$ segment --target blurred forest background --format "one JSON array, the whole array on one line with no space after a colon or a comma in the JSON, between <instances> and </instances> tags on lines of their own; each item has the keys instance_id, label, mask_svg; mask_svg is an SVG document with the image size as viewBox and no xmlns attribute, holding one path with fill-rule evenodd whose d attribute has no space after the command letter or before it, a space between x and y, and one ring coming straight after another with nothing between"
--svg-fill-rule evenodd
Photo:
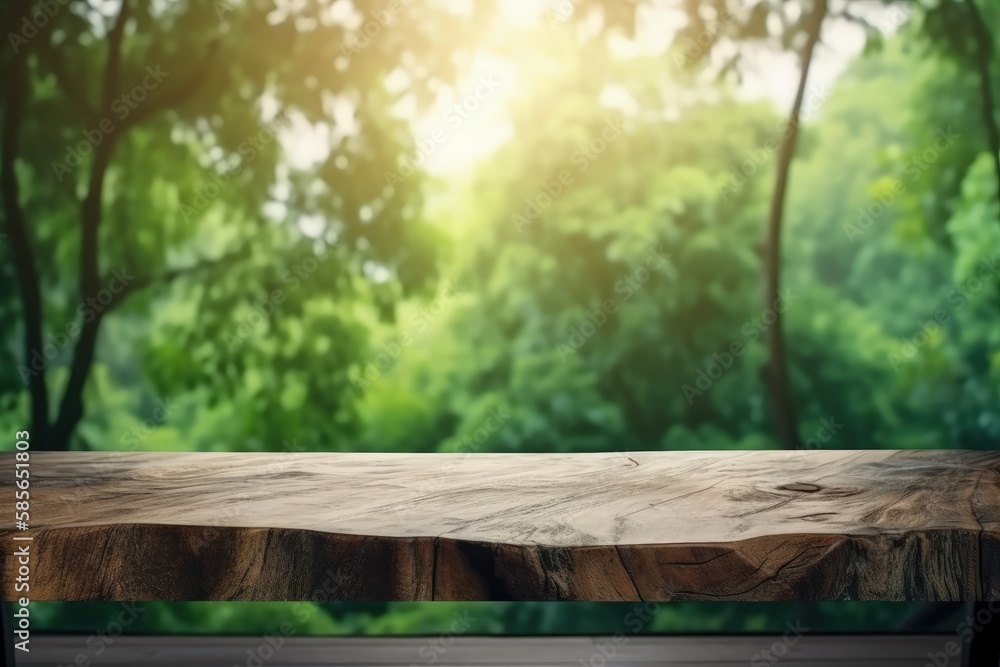
<instances>
[{"instance_id":1,"label":"blurred forest background","mask_svg":"<svg viewBox=\"0 0 1000 667\"><path fill-rule=\"evenodd\" d=\"M54 0L7 4L3 11L0 272L0 432L31 428L34 449L252 451L569 452L665 449L869 448L994 448L1000 441L1000 137L994 105L1000 80L1000 5L984 0L647 0L194 1ZM464 609L478 619L467 632L598 632L622 629L633 604L147 604L128 632L263 632L292 617L299 633L413 633L445 631ZM777 630L804 613L814 629L886 629L920 614L919 605L660 605L642 632ZM120 605L36 604L36 628L101 629L120 615ZM501 427L483 436L490 414L503 416Z\"/></svg>"}]
</instances>

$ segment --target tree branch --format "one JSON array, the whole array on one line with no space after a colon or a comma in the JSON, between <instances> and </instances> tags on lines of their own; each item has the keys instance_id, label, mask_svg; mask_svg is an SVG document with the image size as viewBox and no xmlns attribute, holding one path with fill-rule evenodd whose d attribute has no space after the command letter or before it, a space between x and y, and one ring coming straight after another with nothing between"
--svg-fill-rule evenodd
<instances>
[{"instance_id":1,"label":"tree branch","mask_svg":"<svg viewBox=\"0 0 1000 667\"><path fill-rule=\"evenodd\" d=\"M81 208L80 280L82 301L95 298L99 291L99 229L102 217L102 198L105 176L117 141L121 133L116 130L108 135L95 150L86 197ZM61 400L52 438L54 448L68 449L70 435L83 415L82 394L93 362L98 332L105 311L95 311L91 320L84 323L76 343L69 379ZM130 9L130 0L122 0L121 8L114 24L108 34L108 51L101 94L102 106L110 105L118 89L120 80L122 40Z\"/></svg>"},{"instance_id":2,"label":"tree branch","mask_svg":"<svg viewBox=\"0 0 1000 667\"><path fill-rule=\"evenodd\" d=\"M129 126L137 124L165 110L178 107L195 95L201 88L207 79L218 52L218 40L214 40L209 44L203 65L195 70L187 79L156 97L152 97L125 119L124 123Z\"/></svg>"},{"instance_id":3,"label":"tree branch","mask_svg":"<svg viewBox=\"0 0 1000 667\"><path fill-rule=\"evenodd\" d=\"M160 111L181 104L197 92L207 77L208 67L204 66L175 88L166 92L156 100L150 100L116 128L95 150L87 193L81 209L80 281L82 299L87 301L96 297L100 288L99 279L99 229L102 217L102 196L105 177L116 143L127 129ZM100 324L111 308L95 311L91 321L84 323L75 347L69 380L61 400L52 438L55 448L68 449L70 436L83 415L83 391L93 363ZM130 0L123 0L117 19L108 34L108 52L101 92L101 106L110 106L119 90L121 74L122 44L125 29L130 13ZM187 272L204 267L198 266L171 270L156 279L142 279L127 289L133 292L157 280L172 280ZM209 45L209 60L214 58L217 42ZM126 295L120 295L113 305L117 307Z\"/></svg>"},{"instance_id":4,"label":"tree branch","mask_svg":"<svg viewBox=\"0 0 1000 667\"><path fill-rule=\"evenodd\" d=\"M106 107L110 105L119 91L121 71L122 42L124 35L124 30L130 14L130 0L122 0L120 10L116 20L108 34L108 51L103 80L102 99L102 106Z\"/></svg>"},{"instance_id":5,"label":"tree branch","mask_svg":"<svg viewBox=\"0 0 1000 667\"><path fill-rule=\"evenodd\" d=\"M41 57L48 66L62 91L80 113L83 119L89 123L96 117L96 111L88 100L82 88L77 84L77 80L69 72L61 52L50 43L44 42L41 48Z\"/></svg>"},{"instance_id":6,"label":"tree branch","mask_svg":"<svg viewBox=\"0 0 1000 667\"><path fill-rule=\"evenodd\" d=\"M998 198L1000 198L1000 133L994 113L994 101L991 78L990 65L993 55L992 36L983 17L974 0L966 0L965 4L971 18L971 32L976 45L976 51L975 64L979 79L981 98L981 116L996 175L998 190Z\"/></svg>"},{"instance_id":7,"label":"tree branch","mask_svg":"<svg viewBox=\"0 0 1000 667\"><path fill-rule=\"evenodd\" d=\"M871 24L868 20L849 11L849 10L846 6L841 12L830 15L835 18L840 18L859 26L863 28L868 32L876 30L876 27Z\"/></svg>"},{"instance_id":8,"label":"tree branch","mask_svg":"<svg viewBox=\"0 0 1000 667\"><path fill-rule=\"evenodd\" d=\"M243 258L250 247L248 243L246 246L216 258L202 260L186 267L176 267L165 271L157 276L140 277L130 282L107 308L106 313L118 308L128 296L157 283L168 284L181 277L194 274L229 264L235 260Z\"/></svg>"},{"instance_id":9,"label":"tree branch","mask_svg":"<svg viewBox=\"0 0 1000 667\"><path fill-rule=\"evenodd\" d=\"M796 449L800 447L800 442L792 394L788 377L786 345L781 313L774 305L779 297L781 260L780 255L782 225L785 194L787 188L791 163L795 151L806 84L815 48L819 41L822 25L827 9L826 0L814 0L813 12L806 22L807 40L801 56L801 70L795 97L790 115L788 128L779 150L775 187L772 194L767 232L764 247L764 294L765 308L775 310L775 321L768 329L766 335L769 353L768 378L775 423L780 441L784 449Z\"/></svg>"},{"instance_id":10,"label":"tree branch","mask_svg":"<svg viewBox=\"0 0 1000 667\"><path fill-rule=\"evenodd\" d=\"M13 249L12 253L19 282L25 318L25 335L24 342L25 364L30 366L32 354L42 352L43 313L39 276L23 210L20 201L20 190L15 167L20 148L20 129L28 97L27 62L27 48L9 57L4 86L4 113L0 151L0 186L3 196L3 209ZM49 404L45 373L43 369L28 377L28 385L31 401L32 429L38 442L46 443L49 426ZM8 8L12 20L19 3L10 3Z\"/></svg>"}]
</instances>

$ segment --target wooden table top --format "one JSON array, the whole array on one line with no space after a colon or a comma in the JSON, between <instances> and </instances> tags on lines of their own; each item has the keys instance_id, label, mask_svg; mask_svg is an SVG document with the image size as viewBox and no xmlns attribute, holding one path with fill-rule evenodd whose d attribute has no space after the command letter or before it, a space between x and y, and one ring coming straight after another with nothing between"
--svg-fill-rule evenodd
<instances>
[{"instance_id":1,"label":"wooden table top","mask_svg":"<svg viewBox=\"0 0 1000 667\"><path fill-rule=\"evenodd\" d=\"M1000 451L841 450L837 451L711 451L574 454L410 454L332 453L310 454L80 452L31 454L31 530L0 532L8 547L14 535L33 537L32 600L286 600L290 599L387 600L939 600L1000 599ZM14 453L0 455L0 508L13 520ZM4 548L5 597L14 600L12 549Z\"/></svg>"}]
</instances>

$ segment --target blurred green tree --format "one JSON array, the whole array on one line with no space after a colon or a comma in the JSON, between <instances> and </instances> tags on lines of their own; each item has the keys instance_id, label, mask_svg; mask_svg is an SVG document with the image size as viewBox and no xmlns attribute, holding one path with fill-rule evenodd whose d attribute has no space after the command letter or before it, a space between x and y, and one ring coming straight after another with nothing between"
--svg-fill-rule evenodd
<instances>
[{"instance_id":1,"label":"blurred green tree","mask_svg":"<svg viewBox=\"0 0 1000 667\"><path fill-rule=\"evenodd\" d=\"M37 449L67 449L85 412L86 390L100 349L118 344L99 335L112 312L157 319L146 341L145 373L162 394L209 386L213 400L242 394L248 412L243 431L272 444L301 432L321 439L349 432L356 420L346 370L365 335L350 305L359 298L388 318L397 299L427 285L434 272L438 238L422 216L420 172L388 189L383 175L415 150L407 122L392 111L406 99L426 106L442 83L456 76L462 41L437 49L435 35L477 19L414 3L394 4L368 14L325 1L277 4L261 1L142 3L126 0L116 3L7 3L1 27L11 45L0 56L4 80L1 176L7 242L3 247L3 283L19 287L0 294L0 312L20 315L0 322L3 340L21 339L20 350L1 348L0 392L8 406L19 407L20 387L28 386L32 441ZM288 131L310 135L308 155L288 154ZM285 414L285 419L254 419L260 414ZM390 90L388 76L402 83Z\"/></svg>"}]
</instances>

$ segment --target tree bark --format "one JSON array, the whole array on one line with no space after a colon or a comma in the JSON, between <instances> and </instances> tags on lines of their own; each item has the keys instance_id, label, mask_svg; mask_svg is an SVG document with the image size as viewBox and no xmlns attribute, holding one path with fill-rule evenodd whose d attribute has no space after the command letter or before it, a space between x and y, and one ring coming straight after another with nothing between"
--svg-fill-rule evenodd
<instances>
[{"instance_id":1,"label":"tree bark","mask_svg":"<svg viewBox=\"0 0 1000 667\"><path fill-rule=\"evenodd\" d=\"M214 41L208 47L204 65L177 86L150 100L124 123L119 124L96 150L92 163L86 196L81 206L80 295L83 302L96 298L101 288L99 234L103 213L102 201L105 178L117 143L130 128L161 111L178 106L197 93L207 78L209 65L215 58L218 42ZM168 271L161 276L141 277L102 311L96 311L92 320L84 323L74 349L69 378L53 423L47 422L48 400L38 400L33 392L33 409L46 414L45 428L35 433L44 433L34 448L42 450L67 450L76 427L84 415L84 390L94 362L99 330L104 317L120 305L128 295L158 280L169 281L183 274L227 262L240 255L233 253L218 259L198 263L192 266ZM131 0L123 0L117 17L108 34L108 45L98 108L108 108L120 91L122 48L126 25L131 14ZM95 113L82 91L73 81L57 52L50 48L43 55L69 101L76 106L86 121ZM38 342L28 346L41 349L41 328L39 324ZM44 375L40 374L40 381L44 386Z\"/></svg>"},{"instance_id":2,"label":"tree bark","mask_svg":"<svg viewBox=\"0 0 1000 667\"><path fill-rule=\"evenodd\" d=\"M121 130L119 128L109 134L97 149L92 163L87 193L81 208L80 281L80 295L84 302L97 298L100 288L99 230L103 212L102 199L105 177ZM93 363L99 329L105 311L95 311L95 315L89 322L85 321L75 346L69 379L60 403L58 415L43 449L68 450L72 434L84 413L83 392ZM130 9L130 0L122 0L120 11L108 36L108 52L105 67L101 98L101 108L109 108L120 87L122 41Z\"/></svg>"},{"instance_id":3,"label":"tree bark","mask_svg":"<svg viewBox=\"0 0 1000 667\"><path fill-rule=\"evenodd\" d=\"M31 365L33 355L43 353L43 314L39 275L20 198L20 190L15 167L20 148L20 132L28 96L27 45L22 45L17 53L9 57L4 78L4 113L0 154L0 186L3 196L3 209L13 250L12 254L19 283L25 324L23 369L27 369L26 379L31 401L31 429L35 442L46 442L49 426L49 403L45 369L33 369ZM8 24L13 25L24 5L10 2Z\"/></svg>"},{"instance_id":4,"label":"tree bark","mask_svg":"<svg viewBox=\"0 0 1000 667\"><path fill-rule=\"evenodd\" d=\"M767 328L766 337L769 354L767 377L776 429L781 446L786 449L796 449L800 447L794 403L789 382L786 343L784 334L782 313L775 307L780 287L780 248L785 196L788 184L791 161L794 155L806 83L815 47L818 42L822 25L827 9L826 0L815 0L812 14L807 20L807 40L801 56L801 70L795 98L792 106L787 129L779 150L775 187L772 194L768 224L764 247L764 309L775 309L775 322Z\"/></svg>"},{"instance_id":5,"label":"tree bark","mask_svg":"<svg viewBox=\"0 0 1000 667\"><path fill-rule=\"evenodd\" d=\"M975 66L978 74L981 97L981 114L983 125L996 174L998 199L1000 199L1000 133L994 112L995 105L991 77L990 64L993 54L993 39L983 17L974 0L966 0L966 6L970 14L970 31L976 46Z\"/></svg>"}]
</instances>

